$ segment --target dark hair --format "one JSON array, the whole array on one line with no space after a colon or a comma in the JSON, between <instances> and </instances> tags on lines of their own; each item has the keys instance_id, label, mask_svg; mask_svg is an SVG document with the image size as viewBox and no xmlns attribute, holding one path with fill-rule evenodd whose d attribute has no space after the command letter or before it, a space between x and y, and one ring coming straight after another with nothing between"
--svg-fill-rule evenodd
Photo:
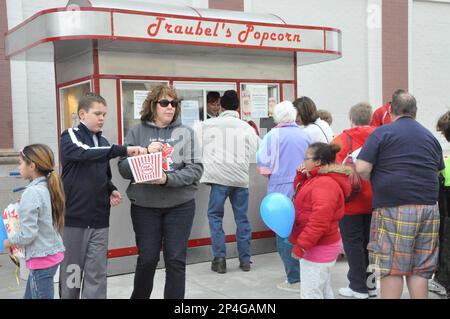
<instances>
[{"instance_id":1,"label":"dark hair","mask_svg":"<svg viewBox=\"0 0 450 319\"><path fill-rule=\"evenodd\" d=\"M297 99L293 102L294 107L296 107L298 113L298 117L299 115L304 126L306 126L310 124L315 122L319 117L316 106L313 100L308 97L304 96Z\"/></svg>"},{"instance_id":2,"label":"dark hair","mask_svg":"<svg viewBox=\"0 0 450 319\"><path fill-rule=\"evenodd\" d=\"M141 121L154 121L156 112L157 104L160 98L164 96L168 96L173 98L174 100L178 99L175 89L168 86L164 84L162 84L151 87L150 92L144 102L143 102L141 114ZM172 122L172 123L178 118L180 111L180 105L179 103L175 110L174 116Z\"/></svg>"},{"instance_id":3,"label":"dark hair","mask_svg":"<svg viewBox=\"0 0 450 319\"><path fill-rule=\"evenodd\" d=\"M64 218L65 196L62 181L59 175L54 170L54 154L48 146L43 144L33 144L25 147L19 154L22 160L28 165L34 163L36 167L36 171L41 175L46 177L51 200L53 225L61 234L64 227Z\"/></svg>"},{"instance_id":4,"label":"dark hair","mask_svg":"<svg viewBox=\"0 0 450 319\"><path fill-rule=\"evenodd\" d=\"M335 162L336 158L336 154L340 151L341 147L337 144L328 144L319 142L311 144L308 148L308 149L312 151L314 160L320 160L321 164L321 165L325 165L330 164Z\"/></svg>"},{"instance_id":5,"label":"dark hair","mask_svg":"<svg viewBox=\"0 0 450 319\"><path fill-rule=\"evenodd\" d=\"M207 93L207 103L212 103L218 101L220 98L220 93L216 91L211 91Z\"/></svg>"},{"instance_id":6,"label":"dark hair","mask_svg":"<svg viewBox=\"0 0 450 319\"><path fill-rule=\"evenodd\" d=\"M441 132L444 136L445 136L446 140L450 142L450 111L448 111L440 117L437 123L437 131Z\"/></svg>"},{"instance_id":7,"label":"dark hair","mask_svg":"<svg viewBox=\"0 0 450 319\"><path fill-rule=\"evenodd\" d=\"M235 90L227 90L220 99L220 103L222 108L226 110L232 110L234 111L238 109L239 105L239 99Z\"/></svg>"},{"instance_id":8,"label":"dark hair","mask_svg":"<svg viewBox=\"0 0 450 319\"><path fill-rule=\"evenodd\" d=\"M414 118L416 117L417 109L416 100L414 96L407 92L402 92L404 93L399 93L393 100L391 104L391 113L394 115L399 116L406 115L404 116L409 116Z\"/></svg>"},{"instance_id":9,"label":"dark hair","mask_svg":"<svg viewBox=\"0 0 450 319\"><path fill-rule=\"evenodd\" d=\"M102 104L106 106L107 105L106 101L103 97L92 92L88 92L79 100L78 105L77 113L79 113L82 109L88 112L92 107L95 102Z\"/></svg>"}]
</instances>

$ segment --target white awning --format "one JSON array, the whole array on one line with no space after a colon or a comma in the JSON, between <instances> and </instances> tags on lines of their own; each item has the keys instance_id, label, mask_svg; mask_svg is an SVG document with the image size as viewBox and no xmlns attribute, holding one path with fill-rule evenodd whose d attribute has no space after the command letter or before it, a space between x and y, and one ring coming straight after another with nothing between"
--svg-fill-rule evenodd
<instances>
[{"instance_id":1,"label":"white awning","mask_svg":"<svg viewBox=\"0 0 450 319\"><path fill-rule=\"evenodd\" d=\"M92 0L71 0L65 8L57 8L41 11L14 28L8 31L5 38L5 49L7 56L13 57L23 52L36 52L44 56L49 43L58 43L58 47L63 47L65 43L69 45L91 44L89 40L97 40L102 43L123 42L120 46L125 47L129 44L136 48L136 43L143 43L137 46L143 50L150 47L145 43L152 43L152 50L159 45L186 46L187 51L194 46L234 49L238 51L247 50L251 53L259 51L283 55L290 52L296 52L298 65L314 63L340 58L342 54L341 50L342 34L340 30L328 27L295 25L287 24L280 17L270 14L257 14L224 10L197 9L186 6L177 6L154 4L148 2Z\"/></svg>"}]
</instances>

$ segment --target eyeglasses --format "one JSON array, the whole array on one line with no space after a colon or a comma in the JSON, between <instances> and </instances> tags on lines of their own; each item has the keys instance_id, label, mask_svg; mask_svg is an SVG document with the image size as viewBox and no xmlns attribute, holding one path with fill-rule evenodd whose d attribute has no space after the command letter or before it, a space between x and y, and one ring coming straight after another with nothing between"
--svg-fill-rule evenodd
<instances>
[{"instance_id":1,"label":"eyeglasses","mask_svg":"<svg viewBox=\"0 0 450 319\"><path fill-rule=\"evenodd\" d=\"M175 108L178 106L178 101L176 100L169 101L166 99L162 99L164 100L159 100L158 103L159 103L161 107L168 107L169 104L173 105L171 106Z\"/></svg>"},{"instance_id":2,"label":"eyeglasses","mask_svg":"<svg viewBox=\"0 0 450 319\"><path fill-rule=\"evenodd\" d=\"M307 160L316 160L316 158L314 157L306 157L304 158L305 162Z\"/></svg>"}]
</instances>

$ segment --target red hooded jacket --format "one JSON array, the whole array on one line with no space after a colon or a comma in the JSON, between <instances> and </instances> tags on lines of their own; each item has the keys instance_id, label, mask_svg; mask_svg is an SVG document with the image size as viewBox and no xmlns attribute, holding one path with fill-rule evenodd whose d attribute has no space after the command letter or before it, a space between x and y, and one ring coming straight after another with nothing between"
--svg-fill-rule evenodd
<instances>
[{"instance_id":1,"label":"red hooded jacket","mask_svg":"<svg viewBox=\"0 0 450 319\"><path fill-rule=\"evenodd\" d=\"M292 251L297 257L302 257L305 252L318 245L326 245L335 243L341 239L339 228L339 221L344 215L344 203L345 197L350 195L351 191L351 185L348 177L352 169L341 165L329 165L318 167L310 171L310 176L308 177L303 173L298 173L294 181L294 186L297 190L293 199L295 210L295 223L289 239L294 246Z\"/></svg>"},{"instance_id":2,"label":"red hooded jacket","mask_svg":"<svg viewBox=\"0 0 450 319\"><path fill-rule=\"evenodd\" d=\"M373 114L372 117L370 124L372 126L378 127L383 125L390 124L392 121L390 113L391 109L391 105L390 102L389 102L384 105L376 109Z\"/></svg>"},{"instance_id":3,"label":"red hooded jacket","mask_svg":"<svg viewBox=\"0 0 450 319\"><path fill-rule=\"evenodd\" d=\"M376 128L371 126L358 126L350 129L346 130L335 138L332 142L341 146L341 150L336 156L336 163L342 163L349 151L350 147L347 136L351 136L352 148L353 152L362 147L368 137ZM345 211L346 215L372 214L372 191L370 181L362 179L361 190L353 199L345 204Z\"/></svg>"}]
</instances>

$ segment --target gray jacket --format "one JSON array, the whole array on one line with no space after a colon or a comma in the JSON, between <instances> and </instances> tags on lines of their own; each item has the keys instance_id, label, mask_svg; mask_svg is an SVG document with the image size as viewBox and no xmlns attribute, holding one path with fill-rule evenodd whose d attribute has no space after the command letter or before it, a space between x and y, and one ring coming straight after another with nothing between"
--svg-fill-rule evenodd
<instances>
[{"instance_id":1,"label":"gray jacket","mask_svg":"<svg viewBox=\"0 0 450 319\"><path fill-rule=\"evenodd\" d=\"M153 142L160 142L174 148L173 152L168 158L168 167L165 168L167 174L168 180L166 185L139 184L134 183L132 173L126 157L121 157L118 164L120 173L123 178L131 180L127 190L127 195L132 204L143 207L163 208L172 207L185 203L195 198L195 194L198 188L199 181L203 172L203 166L201 162L201 155L198 143L193 130L181 124L181 119L177 120L165 128L158 128L154 123L148 122L143 122L131 128L125 139L125 144L129 145L146 147Z\"/></svg>"},{"instance_id":2,"label":"gray jacket","mask_svg":"<svg viewBox=\"0 0 450 319\"><path fill-rule=\"evenodd\" d=\"M20 223L20 231L10 238L11 245L23 248L25 249L25 259L28 260L32 258L44 257L66 251L65 250L61 236L58 231L54 228L53 223L51 200L46 179L45 177L39 177L31 182L27 187L21 197L18 211Z\"/></svg>"}]
</instances>

